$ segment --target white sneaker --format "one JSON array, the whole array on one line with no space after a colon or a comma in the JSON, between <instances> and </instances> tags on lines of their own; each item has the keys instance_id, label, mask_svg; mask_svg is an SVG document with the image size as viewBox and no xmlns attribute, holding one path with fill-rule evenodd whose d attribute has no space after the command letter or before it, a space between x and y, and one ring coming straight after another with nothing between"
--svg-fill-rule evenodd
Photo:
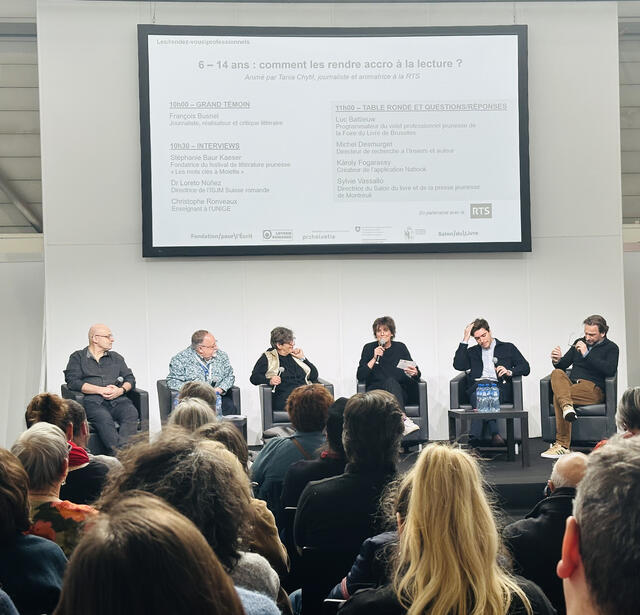
<instances>
[{"instance_id":1,"label":"white sneaker","mask_svg":"<svg viewBox=\"0 0 640 615\"><path fill-rule=\"evenodd\" d=\"M563 407L563 417L565 421L572 423L577 420L577 415L575 410L572 405L567 405Z\"/></svg>"},{"instance_id":2,"label":"white sneaker","mask_svg":"<svg viewBox=\"0 0 640 615\"><path fill-rule=\"evenodd\" d=\"M557 443L553 443L548 450L541 453L541 457L546 458L552 459L556 459L562 456L571 452L570 450Z\"/></svg>"},{"instance_id":3,"label":"white sneaker","mask_svg":"<svg viewBox=\"0 0 640 615\"><path fill-rule=\"evenodd\" d=\"M404 430L403 435L406 436L420 429L419 425L418 425L409 418L405 417L403 422L404 424Z\"/></svg>"}]
</instances>

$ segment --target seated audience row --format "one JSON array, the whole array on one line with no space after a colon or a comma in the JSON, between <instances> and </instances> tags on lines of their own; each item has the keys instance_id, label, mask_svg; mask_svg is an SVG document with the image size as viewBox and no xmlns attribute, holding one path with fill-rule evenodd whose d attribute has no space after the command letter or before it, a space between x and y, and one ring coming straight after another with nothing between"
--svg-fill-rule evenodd
<instances>
[{"instance_id":1,"label":"seated audience row","mask_svg":"<svg viewBox=\"0 0 640 615\"><path fill-rule=\"evenodd\" d=\"M213 615L277 615L278 611L273 602L258 593L234 586L233 582L201 533L191 521L161 499L150 494L133 492L104 505L100 516L78 547L69 565L56 615L76 615L83 612L98 615L112 615L116 613L167 615L186 613Z\"/></svg>"},{"instance_id":2,"label":"seated audience row","mask_svg":"<svg viewBox=\"0 0 640 615\"><path fill-rule=\"evenodd\" d=\"M518 578L510 570L476 459L465 451L445 445L429 445L405 477L397 477L399 446L403 430L403 414L395 396L379 389L334 402L322 385L306 385L293 391L286 404L294 424L321 432L326 422L329 442L309 451L295 444L296 436L272 440L257 457L266 476L272 463L284 477L274 503L279 511L286 501L296 506L291 548L313 547L351 552L354 563L330 594L348 600L341 609L346 615L371 612L445 615L449 613L497 614L573 612L606 614L626 611L636 593L619 591L606 573L602 584L583 583L601 565L613 570L621 559L623 579L633 567L634 554L609 553L599 537L621 518L632 528L621 533L632 546L637 523L627 504L640 480L640 440L632 436L640 421L640 387L624 392L616 419L627 432L604 443L589 458L581 454L564 455L555 465L548 483L549 494L525 519L506 527L503 533ZM292 593L293 608L281 583L289 568L289 556L279 537L276 522L265 501L252 496L248 475L248 448L237 427L219 421L211 407L199 398L184 397L173 413L171 424L150 442L142 436L122 451L95 508L62 500L60 492L73 454L82 462L76 472L89 466L89 455L69 439L88 434L82 408L45 393L33 399L25 415L30 425L9 451L0 451L0 583L19 613L51 613L57 603L67 556L74 554L65 577L63 592L56 613L71 613L82 607L92 612L119 612L126 601L131 612L176 612L175 602L154 603L167 591L184 592L200 575L184 563L202 561L217 585L227 612L273 613L303 612L304 595ZM161 568L181 560L183 569L146 603L140 595L112 597L93 607L94 596L137 570L163 578L164 571L143 564L148 556ZM559 582L552 574L559 559L558 573L565 581L566 611ZM577 492L576 520L569 516L571 501ZM568 517L564 546L560 547L564 521ZM347 466L340 468L340 440ZM295 449L298 461L287 461ZM194 529L201 546L191 540ZM156 535L156 547L146 538Z\"/></svg>"}]
</instances>

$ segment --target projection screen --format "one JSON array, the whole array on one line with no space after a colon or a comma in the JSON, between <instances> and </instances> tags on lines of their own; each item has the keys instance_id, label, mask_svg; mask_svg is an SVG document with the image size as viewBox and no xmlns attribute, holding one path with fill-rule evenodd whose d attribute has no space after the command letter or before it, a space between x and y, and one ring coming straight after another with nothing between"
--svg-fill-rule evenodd
<instances>
[{"instance_id":1,"label":"projection screen","mask_svg":"<svg viewBox=\"0 0 640 615\"><path fill-rule=\"evenodd\" d=\"M142 172L143 256L530 251L530 219L527 84L527 26L362 29L225 27L138 25Z\"/></svg>"}]
</instances>

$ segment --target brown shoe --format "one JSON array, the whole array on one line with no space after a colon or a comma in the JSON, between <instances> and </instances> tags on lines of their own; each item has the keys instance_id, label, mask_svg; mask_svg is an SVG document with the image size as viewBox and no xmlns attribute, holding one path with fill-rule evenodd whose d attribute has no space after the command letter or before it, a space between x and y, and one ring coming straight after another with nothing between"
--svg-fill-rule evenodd
<instances>
[{"instance_id":1,"label":"brown shoe","mask_svg":"<svg viewBox=\"0 0 640 615\"><path fill-rule=\"evenodd\" d=\"M494 434L491 441L491 445L495 447L499 447L504 446L506 445L505 441L500 434L496 433L498 434Z\"/></svg>"}]
</instances>

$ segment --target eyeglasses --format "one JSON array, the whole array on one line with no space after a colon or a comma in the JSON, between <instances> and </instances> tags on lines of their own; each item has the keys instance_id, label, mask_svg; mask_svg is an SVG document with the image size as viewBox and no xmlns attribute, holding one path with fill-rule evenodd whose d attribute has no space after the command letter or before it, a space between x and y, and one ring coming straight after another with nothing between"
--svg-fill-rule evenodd
<instances>
[{"instance_id":1,"label":"eyeglasses","mask_svg":"<svg viewBox=\"0 0 640 615\"><path fill-rule=\"evenodd\" d=\"M295 344L296 339L294 338L291 340L280 342L280 345L289 345L294 346Z\"/></svg>"},{"instance_id":2,"label":"eyeglasses","mask_svg":"<svg viewBox=\"0 0 640 615\"><path fill-rule=\"evenodd\" d=\"M115 337L111 334L107 335L101 334L94 334L96 335L94 336L107 338L113 340L114 338Z\"/></svg>"},{"instance_id":3,"label":"eyeglasses","mask_svg":"<svg viewBox=\"0 0 640 615\"><path fill-rule=\"evenodd\" d=\"M209 349L213 349L217 348L218 345L217 342L212 345L209 346L202 344L199 345L200 348Z\"/></svg>"}]
</instances>

